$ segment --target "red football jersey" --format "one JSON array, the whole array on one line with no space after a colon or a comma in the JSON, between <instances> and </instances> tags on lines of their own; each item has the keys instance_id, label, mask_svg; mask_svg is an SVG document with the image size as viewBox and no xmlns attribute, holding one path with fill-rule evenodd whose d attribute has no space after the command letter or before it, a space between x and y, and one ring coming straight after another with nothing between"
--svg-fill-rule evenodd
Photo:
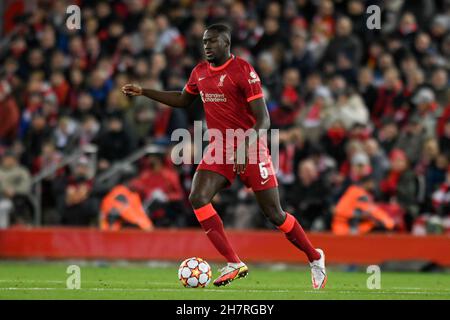
<instances>
[{"instance_id":1,"label":"red football jersey","mask_svg":"<svg viewBox=\"0 0 450 320\"><path fill-rule=\"evenodd\" d=\"M244 60L233 55L226 63L219 67L213 67L206 61L198 64L193 70L189 80L185 87L186 91L192 94L200 94L203 102L208 130L216 129L220 132L224 140L222 145L215 140L216 136L210 136L210 144L196 170L207 170L217 172L226 178L231 184L236 176L233 166L234 162L234 151L241 141L227 140L227 129L246 131L253 127L256 121L250 106L249 102L263 97L260 79L250 64ZM244 184L256 191L272 188L278 185L273 165L267 148L266 141L260 137L259 143L253 144L248 151L248 164L244 173L240 175Z\"/></svg>"},{"instance_id":2,"label":"red football jersey","mask_svg":"<svg viewBox=\"0 0 450 320\"><path fill-rule=\"evenodd\" d=\"M186 91L192 94L200 94L203 102L208 129L220 129L225 139L226 129L243 129L244 131L253 127L255 123L255 118L249 105L250 101L263 97L261 83L259 77L250 64L241 58L232 55L230 59L224 64L218 67L211 66L208 62L204 61L198 64L192 71L189 80L185 87Z\"/></svg>"}]
</instances>

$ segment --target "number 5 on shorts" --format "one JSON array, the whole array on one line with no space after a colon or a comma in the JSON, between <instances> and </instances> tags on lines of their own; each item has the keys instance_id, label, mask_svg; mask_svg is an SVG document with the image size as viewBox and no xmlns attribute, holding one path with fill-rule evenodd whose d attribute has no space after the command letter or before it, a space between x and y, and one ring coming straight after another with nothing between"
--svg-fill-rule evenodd
<instances>
[{"instance_id":1,"label":"number 5 on shorts","mask_svg":"<svg viewBox=\"0 0 450 320\"><path fill-rule=\"evenodd\" d=\"M259 166L260 174L261 178L264 179L268 178L268 171L266 167L265 168L265 163L261 162L260 164L259 162Z\"/></svg>"}]
</instances>

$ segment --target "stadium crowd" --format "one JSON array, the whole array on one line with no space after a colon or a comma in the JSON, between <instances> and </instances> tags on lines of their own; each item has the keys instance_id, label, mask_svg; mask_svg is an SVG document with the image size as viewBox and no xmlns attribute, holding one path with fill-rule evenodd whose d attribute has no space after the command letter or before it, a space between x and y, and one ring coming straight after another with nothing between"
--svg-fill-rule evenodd
<instances>
[{"instance_id":1,"label":"stadium crowd","mask_svg":"<svg viewBox=\"0 0 450 320\"><path fill-rule=\"evenodd\" d=\"M217 22L227 22L233 29L232 52L252 63L260 76L273 127L280 130L279 183L285 207L298 217L306 229L314 231L331 230L342 233L387 229L418 234L450 232L450 0L409 0L373 1L365 0L206 1L118 0L104 1L27 1L23 14L7 16L0 44L0 226L32 223L32 176L60 162L74 151L95 144L96 157L81 156L73 165L61 168L41 180L43 224L97 225L102 199L115 185L123 183L138 194L155 226L197 226L187 199L195 166L186 164L177 166L170 162L170 133L177 128L192 129L193 121L204 119L200 98L187 110L173 109L142 97L128 98L119 89L130 82L153 88L181 91L194 65L203 58L202 37L205 26ZM258 209L250 191L237 182L213 200L227 226L238 228L269 228ZM160 146L108 184L95 182L97 177L149 142ZM66 6L75 3L81 7L81 29L69 30L66 26ZM368 29L366 8L373 4L381 7L381 29Z\"/></svg>"}]
</instances>

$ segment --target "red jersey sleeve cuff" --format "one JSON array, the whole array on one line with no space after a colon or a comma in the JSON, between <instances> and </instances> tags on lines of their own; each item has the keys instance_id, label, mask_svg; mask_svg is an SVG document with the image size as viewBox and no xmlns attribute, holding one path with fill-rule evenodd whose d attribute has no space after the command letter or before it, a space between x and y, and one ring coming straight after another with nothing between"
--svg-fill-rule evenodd
<instances>
[{"instance_id":1,"label":"red jersey sleeve cuff","mask_svg":"<svg viewBox=\"0 0 450 320\"><path fill-rule=\"evenodd\" d=\"M256 99L263 97L263 93L262 93L255 95L247 98L247 102L250 102Z\"/></svg>"},{"instance_id":2,"label":"red jersey sleeve cuff","mask_svg":"<svg viewBox=\"0 0 450 320\"><path fill-rule=\"evenodd\" d=\"M185 90L189 93L193 95L197 95L200 93L196 92L195 92L192 90L188 88L190 87L186 86L185 85Z\"/></svg>"}]
</instances>

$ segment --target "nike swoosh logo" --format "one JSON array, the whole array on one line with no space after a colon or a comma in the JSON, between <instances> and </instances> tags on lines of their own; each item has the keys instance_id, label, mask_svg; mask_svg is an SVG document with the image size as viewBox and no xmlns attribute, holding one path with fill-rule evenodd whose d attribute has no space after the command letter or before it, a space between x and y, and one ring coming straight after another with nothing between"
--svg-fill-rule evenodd
<instances>
[{"instance_id":1,"label":"nike swoosh logo","mask_svg":"<svg viewBox=\"0 0 450 320\"><path fill-rule=\"evenodd\" d=\"M267 180L261 182L261 185L263 185L269 181L271 179L267 179Z\"/></svg>"},{"instance_id":2,"label":"nike swoosh logo","mask_svg":"<svg viewBox=\"0 0 450 320\"><path fill-rule=\"evenodd\" d=\"M207 77L200 77L198 80L200 81L206 78Z\"/></svg>"}]
</instances>

